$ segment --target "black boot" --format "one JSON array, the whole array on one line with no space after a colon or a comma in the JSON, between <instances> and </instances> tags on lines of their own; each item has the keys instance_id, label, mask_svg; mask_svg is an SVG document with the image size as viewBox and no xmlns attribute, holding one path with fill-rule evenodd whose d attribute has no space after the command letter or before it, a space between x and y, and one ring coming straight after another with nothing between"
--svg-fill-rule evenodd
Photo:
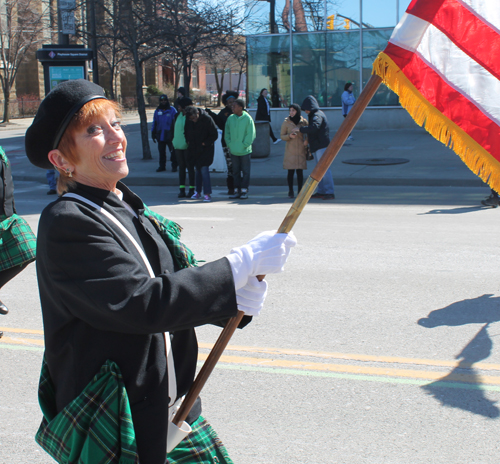
<instances>
[{"instance_id":1,"label":"black boot","mask_svg":"<svg viewBox=\"0 0 500 464\"><path fill-rule=\"evenodd\" d=\"M195 193L195 189L194 188L190 188L188 192L187 197L191 198Z\"/></svg>"},{"instance_id":2,"label":"black boot","mask_svg":"<svg viewBox=\"0 0 500 464\"><path fill-rule=\"evenodd\" d=\"M8 314L9 311L7 307L0 301L0 314L4 315Z\"/></svg>"},{"instance_id":3,"label":"black boot","mask_svg":"<svg viewBox=\"0 0 500 464\"><path fill-rule=\"evenodd\" d=\"M294 192L293 190L289 190L288 195L289 198L294 198Z\"/></svg>"},{"instance_id":4,"label":"black boot","mask_svg":"<svg viewBox=\"0 0 500 464\"><path fill-rule=\"evenodd\" d=\"M180 189L180 191L178 195L178 198L185 198L186 196L186 194L185 189Z\"/></svg>"}]
</instances>

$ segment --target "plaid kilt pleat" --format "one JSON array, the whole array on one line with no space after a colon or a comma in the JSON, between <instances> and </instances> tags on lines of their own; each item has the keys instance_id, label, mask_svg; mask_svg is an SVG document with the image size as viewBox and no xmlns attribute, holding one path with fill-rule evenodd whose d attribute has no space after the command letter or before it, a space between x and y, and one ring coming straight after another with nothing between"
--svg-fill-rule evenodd
<instances>
[{"instance_id":1,"label":"plaid kilt pleat","mask_svg":"<svg viewBox=\"0 0 500 464\"><path fill-rule=\"evenodd\" d=\"M177 447L168 454L168 464L234 464L224 446L214 430L201 415L191 426L193 431L182 441L177 446Z\"/></svg>"},{"instance_id":2,"label":"plaid kilt pleat","mask_svg":"<svg viewBox=\"0 0 500 464\"><path fill-rule=\"evenodd\" d=\"M0 272L13 267L34 261L36 256L36 237L27 222L21 217L16 214L9 217L0 214Z\"/></svg>"}]
</instances>

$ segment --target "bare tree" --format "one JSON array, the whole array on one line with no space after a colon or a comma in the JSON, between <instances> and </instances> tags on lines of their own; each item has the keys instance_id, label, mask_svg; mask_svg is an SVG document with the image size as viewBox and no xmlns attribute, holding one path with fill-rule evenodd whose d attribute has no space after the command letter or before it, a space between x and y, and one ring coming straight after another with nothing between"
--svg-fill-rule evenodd
<instances>
[{"instance_id":1,"label":"bare tree","mask_svg":"<svg viewBox=\"0 0 500 464\"><path fill-rule=\"evenodd\" d=\"M0 68L0 81L4 98L4 103L3 122L9 122L10 116L10 96L20 65L24 62L27 57L28 53L33 52L33 46L41 40L44 23L43 19L44 13L41 9L40 3L33 0L4 0L0 5Z\"/></svg>"},{"instance_id":2,"label":"bare tree","mask_svg":"<svg viewBox=\"0 0 500 464\"><path fill-rule=\"evenodd\" d=\"M213 70L218 96L218 106L221 106L221 100L224 87L224 79L227 68L231 73L231 68L234 63L234 58L231 53L231 47L224 49L217 48L210 48L204 51L203 56L205 59L207 65Z\"/></svg>"},{"instance_id":3,"label":"bare tree","mask_svg":"<svg viewBox=\"0 0 500 464\"><path fill-rule=\"evenodd\" d=\"M223 3L216 3L209 0L161 0L162 9L166 12L165 19L165 38L169 44L171 52L179 59L182 64L185 90L189 93L192 65L195 56L206 53L211 49L221 49L230 44L234 36L242 27L244 19L240 12L240 5L230 0Z\"/></svg>"},{"instance_id":4,"label":"bare tree","mask_svg":"<svg viewBox=\"0 0 500 464\"><path fill-rule=\"evenodd\" d=\"M108 0L101 0L100 7L111 17L115 17L115 24L120 28L117 32L117 38L122 45L124 50L130 56L133 63L136 77L136 91L144 160L152 159L148 136L146 108L143 90L143 70L146 62L168 51L169 47L165 44L164 35L164 23L165 19L158 7L158 2L153 0L118 0L111 9Z\"/></svg>"}]
</instances>

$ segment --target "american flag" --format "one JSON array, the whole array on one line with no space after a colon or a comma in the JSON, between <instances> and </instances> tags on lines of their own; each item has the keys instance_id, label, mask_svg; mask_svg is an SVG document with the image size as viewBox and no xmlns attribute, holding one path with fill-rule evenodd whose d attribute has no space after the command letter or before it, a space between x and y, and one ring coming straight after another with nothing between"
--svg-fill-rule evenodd
<instances>
[{"instance_id":1,"label":"american flag","mask_svg":"<svg viewBox=\"0 0 500 464\"><path fill-rule=\"evenodd\" d=\"M413 0L395 29L385 50L380 53L374 64L374 72L380 76L385 84L399 95L401 104L415 120L436 138L454 150L474 173L478 175L498 192L500 188L500 0Z\"/></svg>"}]
</instances>

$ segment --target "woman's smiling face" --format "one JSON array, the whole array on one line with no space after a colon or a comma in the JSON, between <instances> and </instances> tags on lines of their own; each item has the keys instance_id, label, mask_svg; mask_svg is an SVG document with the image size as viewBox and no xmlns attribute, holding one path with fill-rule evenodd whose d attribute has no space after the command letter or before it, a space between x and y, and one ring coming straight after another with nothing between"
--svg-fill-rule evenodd
<instances>
[{"instance_id":1,"label":"woman's smiling face","mask_svg":"<svg viewBox=\"0 0 500 464\"><path fill-rule=\"evenodd\" d=\"M95 118L88 124L75 132L74 137L78 162L74 166L73 177L75 181L87 185L111 191L115 190L117 182L127 176L129 172L126 157L126 151L127 141L119 121L113 109L109 108Z\"/></svg>"}]
</instances>

